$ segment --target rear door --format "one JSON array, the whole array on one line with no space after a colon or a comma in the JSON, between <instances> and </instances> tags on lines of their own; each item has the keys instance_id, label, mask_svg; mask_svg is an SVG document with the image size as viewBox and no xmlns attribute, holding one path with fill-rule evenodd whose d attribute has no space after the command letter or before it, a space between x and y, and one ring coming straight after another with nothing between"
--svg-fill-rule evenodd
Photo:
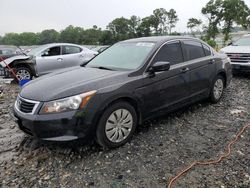
<instances>
[{"instance_id":1,"label":"rear door","mask_svg":"<svg viewBox=\"0 0 250 188\"><path fill-rule=\"evenodd\" d=\"M36 58L36 64L37 72L39 76L45 74L52 72L58 69L64 68L63 62L63 58L61 52L61 46L54 46L45 50L39 55Z\"/></svg>"},{"instance_id":2,"label":"rear door","mask_svg":"<svg viewBox=\"0 0 250 188\"><path fill-rule=\"evenodd\" d=\"M190 64L189 69L190 67L190 96L194 96L199 95L203 96L209 92L210 90L210 86L211 80L215 71L215 62L211 52L210 48L204 44L198 41L190 40L184 40L183 43L184 48L185 60Z\"/></svg>"},{"instance_id":3,"label":"rear door","mask_svg":"<svg viewBox=\"0 0 250 188\"><path fill-rule=\"evenodd\" d=\"M153 60L152 64L159 61L170 62L171 66L169 71L159 72L153 76L149 74L145 75L144 82L144 88L141 88L142 95L144 96L144 106L146 116L150 116L154 112L161 110L164 110L170 106L181 101L185 99L189 96L189 73L187 65L184 61L183 54L180 41L174 41L170 42L161 47L161 48L158 52Z\"/></svg>"},{"instance_id":4,"label":"rear door","mask_svg":"<svg viewBox=\"0 0 250 188\"><path fill-rule=\"evenodd\" d=\"M69 67L76 66L80 65L83 61L84 55L82 52L83 51L82 48L78 47L79 46L63 45L62 48L62 52L63 64L65 68Z\"/></svg>"}]
</instances>

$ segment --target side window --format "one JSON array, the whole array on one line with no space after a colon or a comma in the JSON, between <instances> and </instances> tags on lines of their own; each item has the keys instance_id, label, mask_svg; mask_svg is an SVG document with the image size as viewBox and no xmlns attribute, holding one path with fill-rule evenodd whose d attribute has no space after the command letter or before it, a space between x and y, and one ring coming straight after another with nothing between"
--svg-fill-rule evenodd
<instances>
[{"instance_id":1,"label":"side window","mask_svg":"<svg viewBox=\"0 0 250 188\"><path fill-rule=\"evenodd\" d=\"M208 46L203 44L203 46L205 53L206 56L210 56L211 55L211 51L209 47Z\"/></svg>"},{"instance_id":2,"label":"side window","mask_svg":"<svg viewBox=\"0 0 250 188\"><path fill-rule=\"evenodd\" d=\"M81 48L74 46L63 46L63 50L62 53L63 55L72 54L79 53L83 50Z\"/></svg>"},{"instance_id":3,"label":"side window","mask_svg":"<svg viewBox=\"0 0 250 188\"><path fill-rule=\"evenodd\" d=\"M171 65L177 64L182 62L184 61L183 58L182 50L180 42L174 42L166 44L165 44L159 51L155 57L154 61L153 61L154 63L159 61L170 62Z\"/></svg>"},{"instance_id":4,"label":"side window","mask_svg":"<svg viewBox=\"0 0 250 188\"><path fill-rule=\"evenodd\" d=\"M57 47L52 47L44 51L42 54L43 58L45 56L57 56L61 54L61 47L59 46L55 46Z\"/></svg>"},{"instance_id":5,"label":"side window","mask_svg":"<svg viewBox=\"0 0 250 188\"><path fill-rule=\"evenodd\" d=\"M192 41L184 41L185 50L187 55L188 60L191 60L200 58L205 57L205 53L202 45L200 42Z\"/></svg>"}]
</instances>

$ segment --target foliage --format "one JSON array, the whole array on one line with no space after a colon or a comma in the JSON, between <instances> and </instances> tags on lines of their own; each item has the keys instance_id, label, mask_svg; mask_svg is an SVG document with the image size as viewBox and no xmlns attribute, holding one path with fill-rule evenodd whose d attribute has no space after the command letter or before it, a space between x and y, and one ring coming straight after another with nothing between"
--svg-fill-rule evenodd
<instances>
[{"instance_id":1,"label":"foliage","mask_svg":"<svg viewBox=\"0 0 250 188\"><path fill-rule=\"evenodd\" d=\"M169 30L169 34L173 33L172 32L172 28L173 28L175 27L177 22L179 21L176 11L174 9L170 9L168 13L167 11L167 25Z\"/></svg>"},{"instance_id":2,"label":"foliage","mask_svg":"<svg viewBox=\"0 0 250 188\"><path fill-rule=\"evenodd\" d=\"M213 39L214 40L216 36L219 32L219 26L222 25L222 32L224 35L224 43L226 43L230 38L230 33L232 30L234 25L241 26L245 28L249 28L250 26L250 10L243 0L210 0L202 10L202 12L207 18L209 22L208 26L206 27L206 31L207 35L206 36L207 40Z\"/></svg>"},{"instance_id":3,"label":"foliage","mask_svg":"<svg viewBox=\"0 0 250 188\"><path fill-rule=\"evenodd\" d=\"M58 42L60 38L60 35L56 30L52 29L50 30L45 30L38 34L39 42L39 44L45 44L49 43Z\"/></svg>"},{"instance_id":4,"label":"foliage","mask_svg":"<svg viewBox=\"0 0 250 188\"><path fill-rule=\"evenodd\" d=\"M199 32L199 27L201 26L202 22L202 20L194 18L190 18L187 23L187 28L189 28L190 29L192 34L194 35L194 32Z\"/></svg>"}]
</instances>

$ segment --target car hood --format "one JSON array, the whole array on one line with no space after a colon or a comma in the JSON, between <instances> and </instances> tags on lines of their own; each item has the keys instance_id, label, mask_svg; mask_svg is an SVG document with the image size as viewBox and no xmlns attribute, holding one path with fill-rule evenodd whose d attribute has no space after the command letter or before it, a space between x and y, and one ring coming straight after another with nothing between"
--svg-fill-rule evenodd
<instances>
[{"instance_id":1,"label":"car hood","mask_svg":"<svg viewBox=\"0 0 250 188\"><path fill-rule=\"evenodd\" d=\"M103 70L95 68L73 67L74 68L69 68L46 75L39 78L30 82L23 87L20 93L20 96L27 99L38 101L49 101L62 98L79 94L86 92L103 88L113 84L118 81L117 77L127 75L126 72L117 71Z\"/></svg>"},{"instance_id":2,"label":"car hood","mask_svg":"<svg viewBox=\"0 0 250 188\"><path fill-rule=\"evenodd\" d=\"M7 65L16 60L26 60L30 58L30 56L20 55L16 55L18 56L13 56L4 60L5 61L5 63L1 61L0 64L2 67L3 67L7 66L4 64L6 63Z\"/></svg>"},{"instance_id":3,"label":"car hood","mask_svg":"<svg viewBox=\"0 0 250 188\"><path fill-rule=\"evenodd\" d=\"M225 52L226 53L250 53L250 46L228 46L226 47L221 49L221 51Z\"/></svg>"}]
</instances>

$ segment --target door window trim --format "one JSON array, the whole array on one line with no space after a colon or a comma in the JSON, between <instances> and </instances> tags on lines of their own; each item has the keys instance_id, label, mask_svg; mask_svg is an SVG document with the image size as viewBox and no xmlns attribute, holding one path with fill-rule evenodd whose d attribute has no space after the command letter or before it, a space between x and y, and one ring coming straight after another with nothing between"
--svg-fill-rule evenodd
<instances>
[{"instance_id":1,"label":"door window trim","mask_svg":"<svg viewBox=\"0 0 250 188\"><path fill-rule=\"evenodd\" d=\"M211 48L207 45L201 41L197 40L188 39L184 39L180 42L182 42L184 53L185 51L184 55L185 53L184 57L185 55L185 62L195 61L203 59L205 59L212 56L213 54ZM196 58L197 59L188 60L187 55L185 50L185 46L184 41L191 41L200 43L202 47L204 53L204 57ZM203 45L205 45L209 47L211 54L210 56L206 56L205 51Z\"/></svg>"},{"instance_id":2,"label":"door window trim","mask_svg":"<svg viewBox=\"0 0 250 188\"><path fill-rule=\"evenodd\" d=\"M178 63L178 65L186 62L185 59L183 51L182 40L183 39L173 39L165 42L159 47L151 58L145 69L146 70L144 70L142 75L146 74L147 72L147 71L152 64L154 59L163 46L165 46L167 44L175 42L179 42L180 44L183 58L183 62L182 63ZM172 64L171 66L173 66Z\"/></svg>"},{"instance_id":3,"label":"door window trim","mask_svg":"<svg viewBox=\"0 0 250 188\"><path fill-rule=\"evenodd\" d=\"M40 52L39 57L43 57L42 54L43 53L47 50L51 48L58 47L60 47L60 54L58 55L54 55L57 56L61 56L62 54L62 45L55 45L57 46L52 46L47 48L44 50ZM53 56L43 56L46 57L55 57Z\"/></svg>"},{"instance_id":4,"label":"door window trim","mask_svg":"<svg viewBox=\"0 0 250 188\"><path fill-rule=\"evenodd\" d=\"M83 52L83 48L79 47L80 46L68 45L62 45L61 48L61 55L66 55L79 54ZM63 48L68 46L69 47L75 47L80 49L81 51L77 53L65 54L63 54Z\"/></svg>"}]
</instances>

